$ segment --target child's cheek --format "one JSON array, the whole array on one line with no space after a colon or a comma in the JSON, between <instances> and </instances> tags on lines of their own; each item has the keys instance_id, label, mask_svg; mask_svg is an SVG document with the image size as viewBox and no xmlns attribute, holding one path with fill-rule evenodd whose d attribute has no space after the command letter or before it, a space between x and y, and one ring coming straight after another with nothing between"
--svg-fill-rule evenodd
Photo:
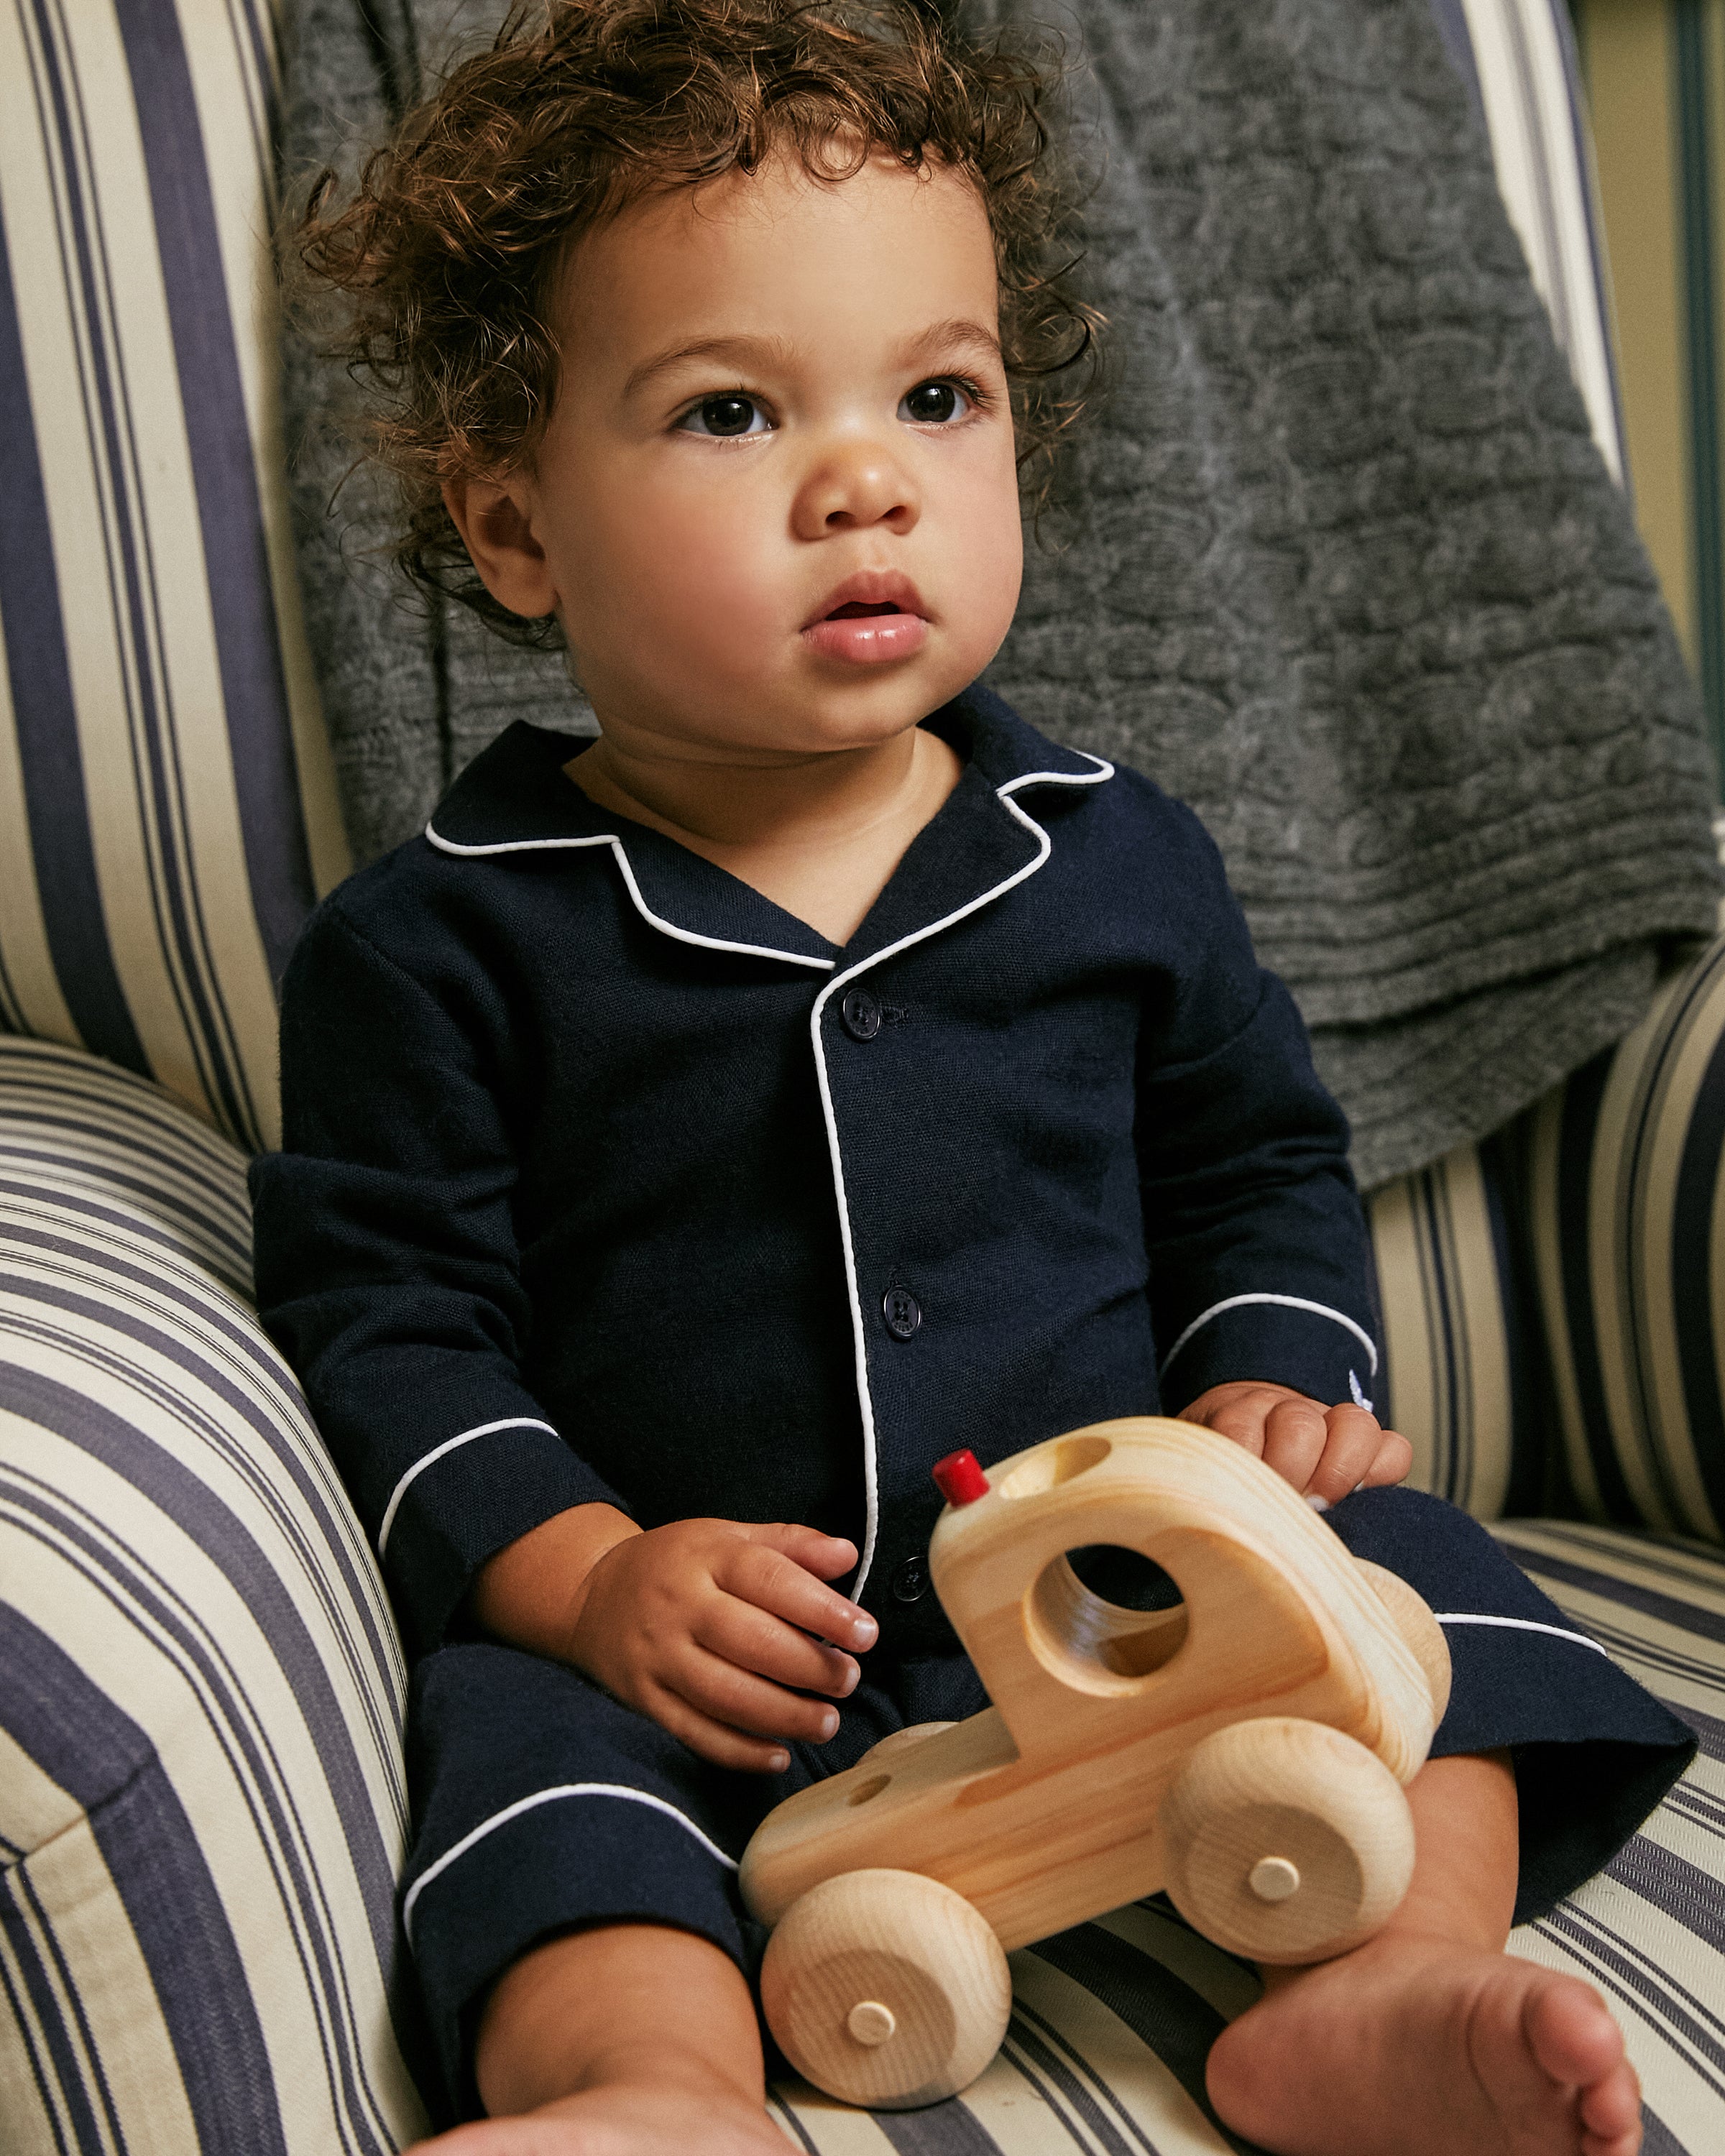
<instances>
[{"instance_id":1,"label":"child's cheek","mask_svg":"<svg viewBox=\"0 0 1725 2156\"><path fill-rule=\"evenodd\" d=\"M762 612L770 602L769 554L784 554L783 510L757 487L674 483L655 473L640 483L612 485L593 505L588 521L588 552L592 568L606 582L634 589L648 612L680 621L693 610L704 616L737 606Z\"/></svg>"},{"instance_id":2,"label":"child's cheek","mask_svg":"<svg viewBox=\"0 0 1725 2156\"><path fill-rule=\"evenodd\" d=\"M728 673L733 663L764 657L767 644L801 627L788 568L788 547L770 546L760 523L728 515L701 516L697 511L655 544L649 573L657 630L671 642Z\"/></svg>"},{"instance_id":3,"label":"child's cheek","mask_svg":"<svg viewBox=\"0 0 1725 2156\"><path fill-rule=\"evenodd\" d=\"M670 506L645 500L609 520L611 544L594 547L587 590L593 598L604 592L606 603L583 610L603 642L612 646L606 670L658 685L658 691L680 699L742 690L779 670L801 624L787 570L788 546L772 547L762 519L740 518L710 501L686 496Z\"/></svg>"}]
</instances>

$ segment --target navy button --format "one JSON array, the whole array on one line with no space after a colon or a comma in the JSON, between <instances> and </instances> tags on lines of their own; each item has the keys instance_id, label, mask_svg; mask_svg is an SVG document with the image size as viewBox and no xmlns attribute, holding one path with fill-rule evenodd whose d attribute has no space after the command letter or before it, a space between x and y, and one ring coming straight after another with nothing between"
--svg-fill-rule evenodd
<instances>
[{"instance_id":1,"label":"navy button","mask_svg":"<svg viewBox=\"0 0 1725 2156\"><path fill-rule=\"evenodd\" d=\"M882 1298L882 1311L889 1331L900 1340L909 1340L922 1322L922 1312L917 1301L906 1288L895 1286L889 1289Z\"/></svg>"},{"instance_id":2,"label":"navy button","mask_svg":"<svg viewBox=\"0 0 1725 2156\"><path fill-rule=\"evenodd\" d=\"M844 998L840 1007L841 1019L846 1031L859 1042L870 1042L879 1033L882 1022L881 1008L871 995L862 990L853 989Z\"/></svg>"},{"instance_id":3,"label":"navy button","mask_svg":"<svg viewBox=\"0 0 1725 2156\"><path fill-rule=\"evenodd\" d=\"M922 1599L928 1589L928 1577L922 1558L913 1556L904 1560L896 1568L891 1578L891 1592L895 1600L903 1604L912 1604Z\"/></svg>"}]
</instances>

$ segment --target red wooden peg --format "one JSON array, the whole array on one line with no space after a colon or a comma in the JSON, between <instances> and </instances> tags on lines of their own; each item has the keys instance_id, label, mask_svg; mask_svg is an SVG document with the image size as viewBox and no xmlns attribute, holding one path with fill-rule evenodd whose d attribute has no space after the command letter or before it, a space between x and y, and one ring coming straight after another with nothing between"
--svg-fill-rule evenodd
<instances>
[{"instance_id":1,"label":"red wooden peg","mask_svg":"<svg viewBox=\"0 0 1725 2156\"><path fill-rule=\"evenodd\" d=\"M933 1480L949 1504L956 1507L968 1505L988 1495L990 1484L971 1450L961 1449L944 1456L932 1469Z\"/></svg>"}]
</instances>

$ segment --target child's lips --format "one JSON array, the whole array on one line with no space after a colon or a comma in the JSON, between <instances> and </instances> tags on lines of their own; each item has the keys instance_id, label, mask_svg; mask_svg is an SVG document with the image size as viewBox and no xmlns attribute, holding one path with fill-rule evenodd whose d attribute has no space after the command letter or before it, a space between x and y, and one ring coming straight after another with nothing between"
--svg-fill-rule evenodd
<instances>
[{"instance_id":1,"label":"child's lips","mask_svg":"<svg viewBox=\"0 0 1725 2156\"><path fill-rule=\"evenodd\" d=\"M851 664L866 665L906 657L919 650L926 639L927 624L920 615L905 611L893 600L874 602L855 600L844 603L800 633L821 654Z\"/></svg>"},{"instance_id":2,"label":"child's lips","mask_svg":"<svg viewBox=\"0 0 1725 2156\"><path fill-rule=\"evenodd\" d=\"M895 611L863 617L830 617L801 632L805 639L824 655L855 665L870 665L906 657L919 650L926 639L927 624L920 617Z\"/></svg>"}]
</instances>

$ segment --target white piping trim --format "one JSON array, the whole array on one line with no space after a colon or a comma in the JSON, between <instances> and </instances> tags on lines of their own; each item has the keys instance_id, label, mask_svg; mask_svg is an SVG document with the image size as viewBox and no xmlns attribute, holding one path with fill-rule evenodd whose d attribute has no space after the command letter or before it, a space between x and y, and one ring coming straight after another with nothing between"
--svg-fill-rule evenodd
<instances>
[{"instance_id":1,"label":"white piping trim","mask_svg":"<svg viewBox=\"0 0 1725 2156\"><path fill-rule=\"evenodd\" d=\"M1290 1307L1328 1318L1344 1327L1362 1343L1370 1359L1370 1376L1376 1377L1378 1363L1378 1349L1370 1337L1358 1323L1341 1312L1307 1298L1275 1293L1243 1293L1224 1299L1202 1313L1185 1328L1161 1363L1158 1377L1163 1377L1175 1358L1203 1326L1227 1311L1243 1306L1264 1304Z\"/></svg>"},{"instance_id":2,"label":"white piping trim","mask_svg":"<svg viewBox=\"0 0 1725 2156\"><path fill-rule=\"evenodd\" d=\"M811 1012L810 1029L838 1210L847 1290L852 1319L857 1391L863 1435L866 1534L858 1569L849 1591L851 1599L860 1599L869 1578L878 1537L879 1509L877 1438L867 1373L865 1326L862 1313L840 1146L821 1036L821 1017L829 998L864 972L960 921L1040 870L1052 853L1052 839L1009 796L1021 788L1036 783L1096 784L1113 778L1116 768L1106 760L1078 751L1099 768L1090 773L1034 773L1008 781L996 789L997 799L1040 842L1036 857L999 884L939 920L904 937L835 976L819 991Z\"/></svg>"},{"instance_id":3,"label":"white piping trim","mask_svg":"<svg viewBox=\"0 0 1725 2156\"><path fill-rule=\"evenodd\" d=\"M429 822L424 834L434 846L451 855L466 858L494 855L521 850L575 850L608 844L612 849L632 901L647 923L673 938L699 947L747 956L765 957L830 973L838 963L834 960L709 937L683 928L652 911L644 899L620 836L615 834L505 842L483 845L465 845L444 839Z\"/></svg>"},{"instance_id":4,"label":"white piping trim","mask_svg":"<svg viewBox=\"0 0 1725 2156\"><path fill-rule=\"evenodd\" d=\"M681 1811L655 1794L621 1785L588 1782L545 1789L511 1804L470 1831L423 1872L405 1897L403 1911L403 1928L409 1932L415 1906L423 1890L484 1837L533 1809L550 1802L572 1797L602 1796L634 1802L659 1812L677 1823L723 1866L735 1872L739 1866Z\"/></svg>"},{"instance_id":5,"label":"white piping trim","mask_svg":"<svg viewBox=\"0 0 1725 2156\"><path fill-rule=\"evenodd\" d=\"M424 1471L454 1450L473 1440L509 1428L542 1429L556 1437L559 1435L552 1425L537 1419L518 1417L503 1419L479 1425L445 1440L419 1457L403 1475L393 1489L385 1511L376 1543L380 1562L383 1559L387 1543L401 1503L408 1488Z\"/></svg>"},{"instance_id":6,"label":"white piping trim","mask_svg":"<svg viewBox=\"0 0 1725 2156\"><path fill-rule=\"evenodd\" d=\"M1608 1650L1595 1640L1575 1631L1541 1622L1492 1614L1433 1613L1436 1622L1447 1625L1473 1625L1527 1630L1581 1645L1609 1658Z\"/></svg>"}]
</instances>

